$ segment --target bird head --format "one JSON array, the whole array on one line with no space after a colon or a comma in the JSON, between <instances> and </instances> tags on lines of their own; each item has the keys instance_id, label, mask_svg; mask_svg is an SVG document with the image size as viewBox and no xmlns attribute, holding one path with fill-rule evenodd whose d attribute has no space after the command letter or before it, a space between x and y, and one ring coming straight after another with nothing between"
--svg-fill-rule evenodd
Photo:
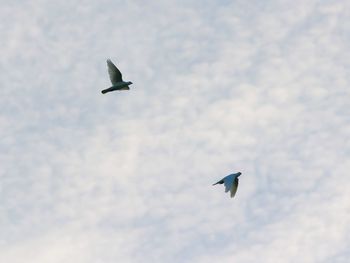
<instances>
[{"instance_id":1,"label":"bird head","mask_svg":"<svg viewBox=\"0 0 350 263\"><path fill-rule=\"evenodd\" d=\"M239 172L237 174L236 172L236 177L238 177L243 173Z\"/></svg>"}]
</instances>

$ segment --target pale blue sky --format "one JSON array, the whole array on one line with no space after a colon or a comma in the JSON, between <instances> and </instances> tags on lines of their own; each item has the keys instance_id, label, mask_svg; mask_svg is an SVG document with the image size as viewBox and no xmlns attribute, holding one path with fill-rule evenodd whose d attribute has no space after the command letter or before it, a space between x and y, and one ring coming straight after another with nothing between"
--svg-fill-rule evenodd
<instances>
[{"instance_id":1,"label":"pale blue sky","mask_svg":"<svg viewBox=\"0 0 350 263\"><path fill-rule=\"evenodd\" d=\"M1 71L0 108L0 200L0 262L86 263L143 262L301 262L310 263L346 262L349 257L350 228L349 175L350 139L349 16L350 4L345 1L220 1L78 1L60 2L37 0L33 1L5 1L0 11L0 67ZM118 92L102 95L99 91L110 86L106 64L106 58L111 58L122 71L124 79L134 82L129 92ZM222 187L211 185L226 175L241 170L240 184L235 198L231 200Z\"/></svg>"}]
</instances>

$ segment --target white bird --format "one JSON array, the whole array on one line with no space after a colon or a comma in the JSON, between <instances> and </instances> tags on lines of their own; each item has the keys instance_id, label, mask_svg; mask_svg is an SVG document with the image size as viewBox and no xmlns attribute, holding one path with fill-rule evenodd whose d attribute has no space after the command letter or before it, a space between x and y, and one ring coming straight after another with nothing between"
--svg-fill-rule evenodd
<instances>
[{"instance_id":1,"label":"white bird","mask_svg":"<svg viewBox=\"0 0 350 263\"><path fill-rule=\"evenodd\" d=\"M239 173L231 174L225 177L213 185L220 184L224 184L225 188L225 192L226 192L230 191L231 195L231 197L232 199L235 195L237 191L238 185L238 178L241 174L241 172L237 172Z\"/></svg>"},{"instance_id":2,"label":"white bird","mask_svg":"<svg viewBox=\"0 0 350 263\"><path fill-rule=\"evenodd\" d=\"M105 93L117 90L129 90L129 85L133 84L130 81L126 82L122 80L122 75L118 68L116 67L110 59L107 60L108 71L112 85L112 87L102 90L102 94L106 94Z\"/></svg>"}]
</instances>

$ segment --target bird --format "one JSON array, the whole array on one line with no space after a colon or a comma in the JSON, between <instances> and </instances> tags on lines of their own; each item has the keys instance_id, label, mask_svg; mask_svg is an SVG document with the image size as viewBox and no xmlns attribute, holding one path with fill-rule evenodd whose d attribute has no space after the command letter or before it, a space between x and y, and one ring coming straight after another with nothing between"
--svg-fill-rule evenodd
<instances>
[{"instance_id":1,"label":"bird","mask_svg":"<svg viewBox=\"0 0 350 263\"><path fill-rule=\"evenodd\" d=\"M111 87L103 90L100 92L103 94L113 91L118 90L130 90L129 85L133 84L132 82L128 81L126 82L122 80L122 75L118 68L116 67L110 59L108 59L107 62L109 76L111 81L112 85Z\"/></svg>"},{"instance_id":2,"label":"bird","mask_svg":"<svg viewBox=\"0 0 350 263\"><path fill-rule=\"evenodd\" d=\"M225 192L226 192L230 191L231 197L232 198L234 197L237 191L238 185L238 178L241 174L241 172L236 172L238 173L231 174L225 177L213 185L220 184L224 184L225 188Z\"/></svg>"}]
</instances>

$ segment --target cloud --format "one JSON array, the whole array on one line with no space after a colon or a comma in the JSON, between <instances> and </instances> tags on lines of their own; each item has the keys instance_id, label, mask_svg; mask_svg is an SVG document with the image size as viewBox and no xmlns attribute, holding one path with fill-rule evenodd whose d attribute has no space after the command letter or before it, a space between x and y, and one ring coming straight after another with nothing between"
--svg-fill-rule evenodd
<instances>
[{"instance_id":1,"label":"cloud","mask_svg":"<svg viewBox=\"0 0 350 263\"><path fill-rule=\"evenodd\" d=\"M1 241L0 262L175 262L251 262L261 258L266 262L345 262L349 251L346 245L349 241L347 192L349 163L349 110L347 36L348 26L345 2L299 1L288 6L282 1L271 1L267 3L242 1L213 3L171 1L164 3L150 2L146 7L142 1L114 2L108 0L97 3L91 1L62 3L16 1L0 11L3 21L0 32L6 40L1 45L1 106L0 197L2 201L0 220ZM130 91L102 96L100 90L110 85L104 60L111 57L120 68L125 79L134 81ZM230 199L221 187L211 187L212 183L235 170L243 172L235 199Z\"/></svg>"}]
</instances>

